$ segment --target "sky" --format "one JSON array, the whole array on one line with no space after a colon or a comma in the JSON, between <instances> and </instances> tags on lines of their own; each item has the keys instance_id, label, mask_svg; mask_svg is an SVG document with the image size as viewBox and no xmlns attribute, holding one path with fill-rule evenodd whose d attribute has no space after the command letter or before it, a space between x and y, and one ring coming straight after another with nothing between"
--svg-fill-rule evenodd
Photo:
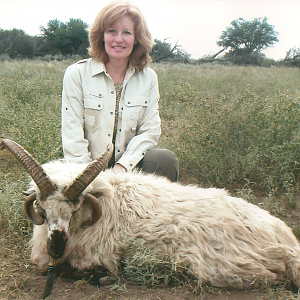
<instances>
[{"instance_id":1,"label":"sky","mask_svg":"<svg viewBox=\"0 0 300 300\"><path fill-rule=\"evenodd\" d=\"M241 17L246 20L267 17L269 24L274 26L274 30L278 33L279 42L272 47L264 51L267 57L275 59L283 59L290 48L300 48L300 19L299 15L300 9L300 0L131 0L130 2L139 7L145 17L153 38L161 40L165 39L173 45L177 42L191 57L196 59L216 53L221 49L216 43L224 30L230 26L230 22ZM40 26L46 27L49 20L57 19L65 23L71 18L79 18L89 25L92 24L97 14L110 0L0 0L0 28L10 30L14 28L21 29L31 36L40 34Z\"/></svg>"}]
</instances>

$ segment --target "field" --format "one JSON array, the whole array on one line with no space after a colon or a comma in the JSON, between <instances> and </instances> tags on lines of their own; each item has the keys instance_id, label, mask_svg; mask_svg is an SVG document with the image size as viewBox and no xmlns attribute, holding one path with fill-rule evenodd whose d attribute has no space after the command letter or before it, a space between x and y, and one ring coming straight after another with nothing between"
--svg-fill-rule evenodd
<instances>
[{"instance_id":1,"label":"field","mask_svg":"<svg viewBox=\"0 0 300 300\"><path fill-rule=\"evenodd\" d=\"M155 64L151 66L158 73L161 97L160 104L160 112L162 120L162 135L158 146L168 148L176 153L180 161L180 182L225 188L232 193L260 206L285 221L293 230L299 240L300 236L299 218L300 214L299 189L300 161L300 69L292 68L268 68L225 66L214 64L200 65ZM60 133L60 105L63 73L66 67L77 59L63 61L0 61L0 133L22 145L42 163L62 157ZM23 211L24 196L19 192L26 189L29 179L26 173L7 151L1 151L0 159L0 299L36 299L42 294L45 278L29 261L29 250L27 246L33 227L27 220ZM241 291L223 290L207 287L195 292L189 285L172 287L158 286L143 287L121 280L115 285L99 289L83 280L75 281L60 277L55 283L53 293L48 299L201 299L217 300L222 299L236 300L299 299L298 295L285 288L289 283L284 283L277 287L265 287L258 291Z\"/></svg>"}]
</instances>

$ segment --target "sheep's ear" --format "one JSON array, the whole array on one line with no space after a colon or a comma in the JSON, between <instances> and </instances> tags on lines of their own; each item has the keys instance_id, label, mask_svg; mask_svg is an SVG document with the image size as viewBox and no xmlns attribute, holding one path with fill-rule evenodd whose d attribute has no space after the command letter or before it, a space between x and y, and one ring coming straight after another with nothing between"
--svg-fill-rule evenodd
<instances>
[{"instance_id":1,"label":"sheep's ear","mask_svg":"<svg viewBox=\"0 0 300 300\"><path fill-rule=\"evenodd\" d=\"M26 215L30 221L36 225L40 225L44 224L44 218L36 213L33 207L33 204L36 199L36 193L31 193L27 198L24 203L24 210Z\"/></svg>"},{"instance_id":2,"label":"sheep's ear","mask_svg":"<svg viewBox=\"0 0 300 300\"><path fill-rule=\"evenodd\" d=\"M89 203L92 207L93 210L92 219L89 225L91 226L92 225L96 223L100 218L102 214L102 209L100 204L99 201L96 196L89 193L86 193L84 196L84 203Z\"/></svg>"}]
</instances>

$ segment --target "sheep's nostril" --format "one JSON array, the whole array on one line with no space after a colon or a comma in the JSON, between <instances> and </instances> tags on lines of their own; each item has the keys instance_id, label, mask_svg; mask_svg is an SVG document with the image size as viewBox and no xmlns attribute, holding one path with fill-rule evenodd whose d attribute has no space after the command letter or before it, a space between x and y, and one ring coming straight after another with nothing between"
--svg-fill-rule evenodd
<instances>
[{"instance_id":1,"label":"sheep's nostril","mask_svg":"<svg viewBox=\"0 0 300 300\"><path fill-rule=\"evenodd\" d=\"M67 237L65 231L53 230L49 238L48 237L47 246L48 254L52 257L56 259L60 258L62 257L64 253L67 240Z\"/></svg>"}]
</instances>

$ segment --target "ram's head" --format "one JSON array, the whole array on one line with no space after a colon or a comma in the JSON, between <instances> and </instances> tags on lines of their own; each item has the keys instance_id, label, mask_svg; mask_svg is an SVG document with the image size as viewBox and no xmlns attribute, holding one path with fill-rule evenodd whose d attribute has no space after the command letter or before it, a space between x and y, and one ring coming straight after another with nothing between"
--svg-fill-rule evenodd
<instances>
[{"instance_id":1,"label":"ram's head","mask_svg":"<svg viewBox=\"0 0 300 300\"><path fill-rule=\"evenodd\" d=\"M27 198L24 203L24 209L27 216L34 224L41 225L47 222L48 234L47 247L50 260L46 286L44 294L45 299L51 292L54 279L55 267L59 259L63 256L69 235L69 227L72 216L80 207L82 203L89 203L92 207L92 220L90 220L90 225L94 224L101 217L101 208L96 197L89 193L81 194L85 189L106 166L113 152L113 147L112 143L102 155L87 166L84 171L80 174L66 187L57 187L51 180L39 162L21 146L13 141L0 137L0 150L8 149L23 166L32 178L39 190L33 190L27 194ZM61 205L59 209L54 206L59 201Z\"/></svg>"}]
</instances>

